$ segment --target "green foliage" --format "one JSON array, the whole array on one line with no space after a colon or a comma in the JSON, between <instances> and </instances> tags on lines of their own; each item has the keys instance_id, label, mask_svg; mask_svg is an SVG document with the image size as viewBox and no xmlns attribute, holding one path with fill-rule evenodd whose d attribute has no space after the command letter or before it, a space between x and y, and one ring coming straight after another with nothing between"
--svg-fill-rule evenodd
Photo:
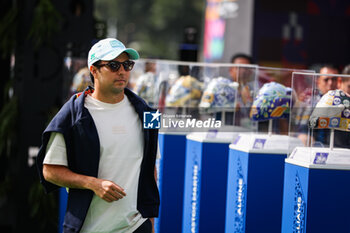
<instances>
[{"instance_id":1,"label":"green foliage","mask_svg":"<svg viewBox=\"0 0 350 233\"><path fill-rule=\"evenodd\" d=\"M151 9L151 20L154 27L158 30L165 30L168 25L171 25L176 27L177 25L172 25L174 21L178 21L178 25L181 25L180 19L181 20L186 20L180 16L182 16L184 11L183 6L183 2L185 2L181 0L175 1L159 0L155 0L153 5Z\"/></svg>"},{"instance_id":2,"label":"green foliage","mask_svg":"<svg viewBox=\"0 0 350 233\"><path fill-rule=\"evenodd\" d=\"M18 11L16 7L13 7L1 18L0 23L0 33L1 37L0 42L0 51L2 51L2 57L4 58L11 55L12 51L15 46L16 40L16 35L18 23Z\"/></svg>"},{"instance_id":3,"label":"green foliage","mask_svg":"<svg viewBox=\"0 0 350 233\"><path fill-rule=\"evenodd\" d=\"M0 128L0 155L3 155L10 156L11 152L12 145L15 143L15 139L18 119L18 102L17 97L14 97L10 98L7 96L5 96L4 100L7 100L2 108L0 112L0 123L1 121ZM11 81L5 86L5 91L3 92L7 95L12 85L11 86Z\"/></svg>"},{"instance_id":4,"label":"green foliage","mask_svg":"<svg viewBox=\"0 0 350 233\"><path fill-rule=\"evenodd\" d=\"M8 196L13 187L12 188L13 183L11 177L10 178L9 174L5 174L4 178L0 181L0 199L4 199L7 200L8 198Z\"/></svg>"},{"instance_id":5,"label":"green foliage","mask_svg":"<svg viewBox=\"0 0 350 233\"><path fill-rule=\"evenodd\" d=\"M1 207L5 206L6 202L10 200L14 192L18 192L18 185L15 178L19 176L18 171L19 163L23 154L19 154L17 145L18 141L18 127L19 117L18 98L14 89L14 82L16 79L11 72L11 77L2 77L9 81L3 88L5 94L3 103L0 103L0 160L1 164L0 181L0 199ZM52 229L57 229L57 198L53 195L45 195L43 188L36 179L30 185L29 193L25 193L28 189L21 190L30 205L29 217L27 207L22 214L34 221L38 223L35 227L36 232L52 232ZM32 41L35 48L38 48L43 45L48 45L54 35L59 29L61 17L51 2L51 0L38 0L34 11L32 23L29 29L28 38ZM14 53L17 41L16 40L19 26L21 9L17 6L16 1L13 1L13 5L8 11L0 20L0 50L4 59L8 59ZM10 202L9 207L15 203ZM11 89L12 94L9 95Z\"/></svg>"},{"instance_id":6,"label":"green foliage","mask_svg":"<svg viewBox=\"0 0 350 233\"><path fill-rule=\"evenodd\" d=\"M29 39L33 39L32 40L36 49L46 42L50 41L55 32L59 31L59 23L62 18L51 2L51 0L40 0L34 10L34 15L31 27L28 36Z\"/></svg>"},{"instance_id":7,"label":"green foliage","mask_svg":"<svg viewBox=\"0 0 350 233\"><path fill-rule=\"evenodd\" d=\"M34 182L31 186L28 197L28 202L31 207L29 214L33 221L38 223L37 228L37 232L47 232L47 229L57 228L58 211L57 198L52 194L47 195L44 190L43 186L38 182Z\"/></svg>"},{"instance_id":8,"label":"green foliage","mask_svg":"<svg viewBox=\"0 0 350 233\"><path fill-rule=\"evenodd\" d=\"M13 189L14 183L14 175L12 171L13 164L17 161L15 157L16 139L17 134L18 130L18 102L17 97L9 97L8 94L11 87L12 89L12 83L10 80L4 87L4 104L0 110L0 159L1 163L6 164L5 169L1 171L0 188L0 200L7 200Z\"/></svg>"},{"instance_id":9,"label":"green foliage","mask_svg":"<svg viewBox=\"0 0 350 233\"><path fill-rule=\"evenodd\" d=\"M195 27L198 31L198 35L201 35L201 31L204 18L205 0L179 0L175 1L171 0L133 0L127 1L117 0L113 1L105 0L95 0L95 17L102 20L106 20L113 18L117 20L117 24L118 38L127 44L131 43L139 45L139 50L141 57L157 57L167 59L178 59L178 48L184 37L184 29L187 27Z\"/></svg>"}]
</instances>

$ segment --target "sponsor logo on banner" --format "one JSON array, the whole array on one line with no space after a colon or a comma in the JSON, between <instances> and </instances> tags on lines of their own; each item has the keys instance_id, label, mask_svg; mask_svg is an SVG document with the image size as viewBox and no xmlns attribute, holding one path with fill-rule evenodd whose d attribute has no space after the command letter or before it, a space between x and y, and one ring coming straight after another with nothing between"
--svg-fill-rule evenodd
<instances>
[{"instance_id":1,"label":"sponsor logo on banner","mask_svg":"<svg viewBox=\"0 0 350 233\"><path fill-rule=\"evenodd\" d=\"M304 199L304 196L300 182L300 179L298 173L296 173L295 182L295 189L294 206L293 225L293 233L305 233L305 213L306 207Z\"/></svg>"},{"instance_id":2,"label":"sponsor logo on banner","mask_svg":"<svg viewBox=\"0 0 350 233\"><path fill-rule=\"evenodd\" d=\"M200 183L199 179L200 175L200 171L199 166L197 162L195 162L192 168L192 185L191 204L191 233L197 233L198 231L199 209L199 193Z\"/></svg>"},{"instance_id":3,"label":"sponsor logo on banner","mask_svg":"<svg viewBox=\"0 0 350 233\"><path fill-rule=\"evenodd\" d=\"M239 157L237 160L237 172L236 183L237 187L235 191L235 205L234 212L235 210L234 219L234 226L235 232L240 233L244 233L245 229L245 225L244 223L246 206L245 201L246 203L246 184L244 179L243 174L241 163Z\"/></svg>"}]
</instances>

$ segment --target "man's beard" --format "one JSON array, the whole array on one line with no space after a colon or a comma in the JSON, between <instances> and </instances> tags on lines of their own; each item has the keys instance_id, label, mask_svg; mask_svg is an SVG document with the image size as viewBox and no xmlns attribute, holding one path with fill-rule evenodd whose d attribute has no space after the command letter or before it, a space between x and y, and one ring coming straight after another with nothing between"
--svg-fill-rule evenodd
<instances>
[{"instance_id":1,"label":"man's beard","mask_svg":"<svg viewBox=\"0 0 350 233\"><path fill-rule=\"evenodd\" d=\"M119 94L123 92L124 91L124 87L119 87L121 88L112 88L112 92L115 94Z\"/></svg>"}]
</instances>

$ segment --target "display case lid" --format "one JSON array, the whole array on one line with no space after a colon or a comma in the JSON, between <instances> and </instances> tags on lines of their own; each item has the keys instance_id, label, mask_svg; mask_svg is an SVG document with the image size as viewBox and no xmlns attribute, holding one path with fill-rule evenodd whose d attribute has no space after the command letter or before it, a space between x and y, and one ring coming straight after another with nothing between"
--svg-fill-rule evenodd
<instances>
[{"instance_id":1,"label":"display case lid","mask_svg":"<svg viewBox=\"0 0 350 233\"><path fill-rule=\"evenodd\" d=\"M194 132L187 135L186 138L190 140L206 143L230 143L235 140L239 133L231 132Z\"/></svg>"},{"instance_id":2,"label":"display case lid","mask_svg":"<svg viewBox=\"0 0 350 233\"><path fill-rule=\"evenodd\" d=\"M296 138L291 138L287 135L283 135L271 134L273 135L265 134L242 133L237 136L235 141L230 145L230 149L233 149L250 153L276 154L286 155L290 152L287 145L292 144L290 147L293 148L297 146L301 146L302 142Z\"/></svg>"},{"instance_id":3,"label":"display case lid","mask_svg":"<svg viewBox=\"0 0 350 233\"><path fill-rule=\"evenodd\" d=\"M292 92L291 86L293 74L295 72L304 72L310 74L316 73L312 70L307 70L283 68L267 67L259 66L257 69L257 77L256 86L254 94L254 101L251 107L249 116L251 122L255 121L259 122L258 132L261 133L287 134L289 130L289 120Z\"/></svg>"},{"instance_id":4,"label":"display case lid","mask_svg":"<svg viewBox=\"0 0 350 233\"><path fill-rule=\"evenodd\" d=\"M330 148L310 147L296 147L291 154L286 160L287 163L293 164L309 168L326 169L350 170L350 149L339 148L335 148L331 149Z\"/></svg>"}]
</instances>

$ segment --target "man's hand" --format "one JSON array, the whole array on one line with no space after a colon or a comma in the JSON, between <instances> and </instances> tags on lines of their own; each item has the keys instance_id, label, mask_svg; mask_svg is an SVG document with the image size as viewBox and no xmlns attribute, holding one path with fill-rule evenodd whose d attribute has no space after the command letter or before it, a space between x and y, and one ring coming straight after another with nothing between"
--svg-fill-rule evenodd
<instances>
[{"instance_id":1,"label":"man's hand","mask_svg":"<svg viewBox=\"0 0 350 233\"><path fill-rule=\"evenodd\" d=\"M253 99L250 93L250 90L248 86L244 86L241 91L241 94L244 105L245 104L253 102Z\"/></svg>"},{"instance_id":2,"label":"man's hand","mask_svg":"<svg viewBox=\"0 0 350 233\"><path fill-rule=\"evenodd\" d=\"M94 193L102 199L108 202L111 202L116 201L123 198L127 194L123 191L125 190L113 182L108 180L98 179L96 179L93 183L91 189Z\"/></svg>"},{"instance_id":3,"label":"man's hand","mask_svg":"<svg viewBox=\"0 0 350 233\"><path fill-rule=\"evenodd\" d=\"M154 218L149 218L152 224L152 233L156 232L155 231L154 226Z\"/></svg>"},{"instance_id":4,"label":"man's hand","mask_svg":"<svg viewBox=\"0 0 350 233\"><path fill-rule=\"evenodd\" d=\"M72 171L66 167L61 165L52 165L44 164L43 169L43 174L45 179L50 182L63 187L82 189L90 189L98 196L102 199L108 202L116 201L126 196L125 190L113 182L108 180L105 180L89 176L78 174Z\"/></svg>"}]
</instances>

